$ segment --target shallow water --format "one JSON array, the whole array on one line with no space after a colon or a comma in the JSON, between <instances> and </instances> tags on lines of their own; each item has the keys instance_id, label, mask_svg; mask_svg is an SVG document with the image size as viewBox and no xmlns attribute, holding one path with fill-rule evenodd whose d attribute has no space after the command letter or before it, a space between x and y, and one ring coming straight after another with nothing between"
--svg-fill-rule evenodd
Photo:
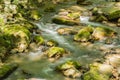
<instances>
[{"instance_id":1,"label":"shallow water","mask_svg":"<svg viewBox=\"0 0 120 80\"><path fill-rule=\"evenodd\" d=\"M102 60L104 55L100 53L102 52L96 48L104 47L109 48L113 48L120 47L120 38L116 39L115 38L115 43L111 44L104 44L104 42L99 42L92 44L88 46L87 47L79 44L75 42L73 42L73 40L71 36L64 36L60 35L55 31L59 28L64 27L69 27L69 26L53 24L54 23L45 23L47 22L46 19L41 20L46 22L41 22L35 23L42 32L42 36L47 40L54 40L59 43L59 46L65 48L65 49L70 51L72 54L69 56L61 58L55 62L54 63L50 62L47 58L42 56L43 52L42 53L41 48L36 50L36 51L28 53L27 55L23 53L19 54L21 55L16 55L12 57L14 61L15 62L19 64L19 68L6 79L5 80L39 80L81 80L79 79L73 79L65 77L60 73L55 70L55 67L60 64L68 60L76 60L80 62L82 64L86 66L96 60L100 59ZM90 17L82 17L82 19L81 23L86 25L99 26L110 27L105 25L99 23L91 22L90 23L87 19ZM112 28L120 34L120 29L117 27L111 27ZM49 16L47 13L46 16ZM69 5L71 5L70 3Z\"/></svg>"}]
</instances>

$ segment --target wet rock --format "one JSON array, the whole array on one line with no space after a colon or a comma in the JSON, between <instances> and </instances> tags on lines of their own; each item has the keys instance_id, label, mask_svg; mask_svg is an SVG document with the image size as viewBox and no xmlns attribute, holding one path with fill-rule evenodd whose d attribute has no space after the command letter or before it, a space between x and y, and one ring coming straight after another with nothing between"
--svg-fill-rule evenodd
<instances>
[{"instance_id":1,"label":"wet rock","mask_svg":"<svg viewBox=\"0 0 120 80\"><path fill-rule=\"evenodd\" d=\"M3 31L5 39L9 41L9 43L12 47L12 49L13 49L17 52L22 52L28 47L30 40L30 34L29 30L28 30L23 26L21 26L17 24L13 25L9 26L11 25L9 25L4 28Z\"/></svg>"},{"instance_id":2,"label":"wet rock","mask_svg":"<svg viewBox=\"0 0 120 80\"><path fill-rule=\"evenodd\" d=\"M111 24L107 24L110 23L118 24L117 23L117 21L116 21L120 16L120 8L117 6L115 6L116 4L115 5L111 4L109 4L109 8L107 4L107 6L99 7L97 7L93 8L92 13L93 13L93 17L90 19L93 21L102 22L106 21L106 23L103 23L109 25ZM117 26L118 25L110 25L113 26Z\"/></svg>"},{"instance_id":3,"label":"wet rock","mask_svg":"<svg viewBox=\"0 0 120 80\"><path fill-rule=\"evenodd\" d=\"M104 40L106 38L110 37L114 37L115 35L115 31L112 30L108 28L96 27L98 28L95 28L92 35L95 39L96 40Z\"/></svg>"},{"instance_id":4,"label":"wet rock","mask_svg":"<svg viewBox=\"0 0 120 80\"><path fill-rule=\"evenodd\" d=\"M112 75L113 67L111 65L107 64L101 64L99 67L99 72L103 74L110 75Z\"/></svg>"},{"instance_id":5,"label":"wet rock","mask_svg":"<svg viewBox=\"0 0 120 80\"><path fill-rule=\"evenodd\" d=\"M75 78L81 77L82 74L79 70L79 69L81 66L78 62L72 61L68 61L64 63L57 67L57 69L61 71L65 76Z\"/></svg>"},{"instance_id":6,"label":"wet rock","mask_svg":"<svg viewBox=\"0 0 120 80\"><path fill-rule=\"evenodd\" d=\"M60 47L52 47L50 48L44 53L47 54L48 58L49 58L54 61L54 60L58 59L63 56L67 54L68 54L65 49L64 49Z\"/></svg>"},{"instance_id":7,"label":"wet rock","mask_svg":"<svg viewBox=\"0 0 120 80\"><path fill-rule=\"evenodd\" d=\"M5 78L5 77L9 75L9 73L10 73L17 68L17 65L15 64L8 63L10 64L6 63L7 64L3 63L5 64L0 64L0 78L1 80Z\"/></svg>"},{"instance_id":8,"label":"wet rock","mask_svg":"<svg viewBox=\"0 0 120 80\"><path fill-rule=\"evenodd\" d=\"M106 61L108 63L114 67L119 67L120 65L120 55L118 54L110 54L112 55L108 55Z\"/></svg>"},{"instance_id":9,"label":"wet rock","mask_svg":"<svg viewBox=\"0 0 120 80\"><path fill-rule=\"evenodd\" d=\"M41 15L39 11L37 10L31 10L29 14L30 14L30 18L34 20L39 20L41 17Z\"/></svg>"},{"instance_id":10,"label":"wet rock","mask_svg":"<svg viewBox=\"0 0 120 80\"><path fill-rule=\"evenodd\" d=\"M74 34L78 32L76 31L74 31L73 28L61 28L56 31L61 35L65 35Z\"/></svg>"},{"instance_id":11,"label":"wet rock","mask_svg":"<svg viewBox=\"0 0 120 80\"><path fill-rule=\"evenodd\" d=\"M86 11L86 9L84 8L82 8L78 6L72 6L72 7L65 9L60 10L60 12L56 15L53 17L52 21L55 23L60 24L73 25L79 25L80 23L80 19L79 18L81 14L82 11Z\"/></svg>"},{"instance_id":12,"label":"wet rock","mask_svg":"<svg viewBox=\"0 0 120 80\"><path fill-rule=\"evenodd\" d=\"M77 0L77 4L83 5L87 5L92 4L92 2L85 0Z\"/></svg>"},{"instance_id":13,"label":"wet rock","mask_svg":"<svg viewBox=\"0 0 120 80\"><path fill-rule=\"evenodd\" d=\"M57 42L53 40L48 40L50 41L47 41L46 45L50 47L57 46L59 44Z\"/></svg>"},{"instance_id":14,"label":"wet rock","mask_svg":"<svg viewBox=\"0 0 120 80\"><path fill-rule=\"evenodd\" d=\"M74 40L77 41L86 42L90 40L92 38L91 35L93 32L94 28L92 27L87 27L85 28L84 28L80 30L79 31L75 36L74 34Z\"/></svg>"},{"instance_id":15,"label":"wet rock","mask_svg":"<svg viewBox=\"0 0 120 80\"><path fill-rule=\"evenodd\" d=\"M60 24L73 25L79 25L79 21L80 23L79 19L75 20L74 20L67 16L54 16L52 20L54 23Z\"/></svg>"},{"instance_id":16,"label":"wet rock","mask_svg":"<svg viewBox=\"0 0 120 80\"><path fill-rule=\"evenodd\" d=\"M99 68L100 64L98 63L94 63L90 65L90 70L83 75L83 79L86 80L109 80L109 77L111 76L107 75L105 74L107 73L110 71L107 72L106 70L104 75L103 73L102 75L99 71ZM102 64L101 68L103 66ZM102 71L102 70L101 69L101 71ZM103 72L104 72L104 71L103 70Z\"/></svg>"},{"instance_id":17,"label":"wet rock","mask_svg":"<svg viewBox=\"0 0 120 80\"><path fill-rule=\"evenodd\" d=\"M37 45L41 45L44 44L44 40L42 36L38 35L33 37L35 38L33 39L35 43L36 42Z\"/></svg>"}]
</instances>

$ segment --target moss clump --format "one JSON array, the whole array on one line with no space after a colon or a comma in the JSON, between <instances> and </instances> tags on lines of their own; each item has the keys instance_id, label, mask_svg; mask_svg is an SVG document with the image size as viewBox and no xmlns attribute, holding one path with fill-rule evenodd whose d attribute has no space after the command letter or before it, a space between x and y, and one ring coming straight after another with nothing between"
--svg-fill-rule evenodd
<instances>
[{"instance_id":1,"label":"moss clump","mask_svg":"<svg viewBox=\"0 0 120 80\"><path fill-rule=\"evenodd\" d=\"M0 65L0 79L2 79L4 77L17 67L17 65L15 64L10 64L12 63L8 64L4 64Z\"/></svg>"},{"instance_id":2,"label":"moss clump","mask_svg":"<svg viewBox=\"0 0 120 80\"><path fill-rule=\"evenodd\" d=\"M31 10L29 14L30 14L30 18L34 20L39 20L41 17L41 15L39 11L37 10Z\"/></svg>"},{"instance_id":3,"label":"moss clump","mask_svg":"<svg viewBox=\"0 0 120 80\"><path fill-rule=\"evenodd\" d=\"M78 70L81 66L78 62L74 61L68 61L64 63L57 67L57 69L61 71L65 76L69 77L76 78L80 77L82 73Z\"/></svg>"},{"instance_id":4,"label":"moss clump","mask_svg":"<svg viewBox=\"0 0 120 80\"><path fill-rule=\"evenodd\" d=\"M76 41L80 41L85 42L90 40L91 39L91 35L93 31L94 28L92 27L88 27L81 29L74 37L75 42Z\"/></svg>"},{"instance_id":5,"label":"moss clump","mask_svg":"<svg viewBox=\"0 0 120 80\"><path fill-rule=\"evenodd\" d=\"M102 27L99 27L95 28L95 29L92 35L95 39L96 40L102 40L108 37L113 37L114 36L116 32L109 28Z\"/></svg>"},{"instance_id":6,"label":"moss clump","mask_svg":"<svg viewBox=\"0 0 120 80\"><path fill-rule=\"evenodd\" d=\"M108 19L111 20L120 18L120 10L116 10L118 11L113 12L108 15Z\"/></svg>"},{"instance_id":7,"label":"moss clump","mask_svg":"<svg viewBox=\"0 0 120 80\"><path fill-rule=\"evenodd\" d=\"M30 39L31 37L30 36L31 34L28 29L27 29L23 26L21 26L17 24L15 25L10 25L12 26L8 25L5 27L4 27L3 31L4 35L4 39L7 40L8 40L8 41L11 45L14 50L15 48L15 52L22 52L27 48L29 43L30 43Z\"/></svg>"},{"instance_id":8,"label":"moss clump","mask_svg":"<svg viewBox=\"0 0 120 80\"><path fill-rule=\"evenodd\" d=\"M55 23L60 24L73 25L78 25L79 23L79 21L71 20L66 19L61 17L55 17L51 20Z\"/></svg>"},{"instance_id":9,"label":"moss clump","mask_svg":"<svg viewBox=\"0 0 120 80\"><path fill-rule=\"evenodd\" d=\"M109 76L108 76L104 74L102 74L98 71L99 67L100 64L91 64L90 66L90 70L83 75L83 80L109 80Z\"/></svg>"},{"instance_id":10,"label":"moss clump","mask_svg":"<svg viewBox=\"0 0 120 80\"><path fill-rule=\"evenodd\" d=\"M64 63L57 67L59 70L65 70L71 68L76 68L77 69L81 67L81 64L75 61L70 61L72 60L68 61Z\"/></svg>"},{"instance_id":11,"label":"moss clump","mask_svg":"<svg viewBox=\"0 0 120 80\"><path fill-rule=\"evenodd\" d=\"M53 46L57 46L59 44L57 42L53 40L49 40L46 44L48 44L46 45L52 47Z\"/></svg>"},{"instance_id":12,"label":"moss clump","mask_svg":"<svg viewBox=\"0 0 120 80\"><path fill-rule=\"evenodd\" d=\"M42 37L38 35L39 36L34 36L34 40L37 44L38 45L44 44L44 40L43 37Z\"/></svg>"},{"instance_id":13,"label":"moss clump","mask_svg":"<svg viewBox=\"0 0 120 80\"><path fill-rule=\"evenodd\" d=\"M51 47L47 52L48 57L50 58L54 57L52 58L58 58L64 55L66 52L63 48L57 47Z\"/></svg>"}]
</instances>

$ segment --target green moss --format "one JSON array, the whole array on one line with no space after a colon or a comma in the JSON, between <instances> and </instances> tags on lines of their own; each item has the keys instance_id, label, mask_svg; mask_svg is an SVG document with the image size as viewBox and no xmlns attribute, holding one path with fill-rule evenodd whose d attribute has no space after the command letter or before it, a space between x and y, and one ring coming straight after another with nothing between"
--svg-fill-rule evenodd
<instances>
[{"instance_id":1,"label":"green moss","mask_svg":"<svg viewBox=\"0 0 120 80\"><path fill-rule=\"evenodd\" d=\"M37 10L31 10L30 13L30 18L35 20L39 20L41 17L41 15L39 11Z\"/></svg>"},{"instance_id":2,"label":"green moss","mask_svg":"<svg viewBox=\"0 0 120 80\"><path fill-rule=\"evenodd\" d=\"M80 77L82 73L79 71L80 67L81 67L80 63L79 63L75 61L69 60L71 61L68 61L58 66L57 67L58 70L62 72L62 74L68 77L75 78L76 78Z\"/></svg>"},{"instance_id":3,"label":"green moss","mask_svg":"<svg viewBox=\"0 0 120 80\"><path fill-rule=\"evenodd\" d=\"M44 44L44 40L43 37L39 36L35 36L34 39L35 42L39 45Z\"/></svg>"},{"instance_id":4,"label":"green moss","mask_svg":"<svg viewBox=\"0 0 120 80\"><path fill-rule=\"evenodd\" d=\"M108 19L111 20L120 18L120 10L113 12L112 13L108 15Z\"/></svg>"},{"instance_id":5,"label":"green moss","mask_svg":"<svg viewBox=\"0 0 120 80\"><path fill-rule=\"evenodd\" d=\"M92 27L86 27L82 29L74 36L74 40L77 41L87 41L91 39L91 35L93 31L94 28Z\"/></svg>"},{"instance_id":6,"label":"green moss","mask_svg":"<svg viewBox=\"0 0 120 80\"><path fill-rule=\"evenodd\" d=\"M80 17L80 13L78 12L74 12L76 13L68 13L70 14L66 15L72 19L76 19Z\"/></svg>"},{"instance_id":7,"label":"green moss","mask_svg":"<svg viewBox=\"0 0 120 80\"><path fill-rule=\"evenodd\" d=\"M77 69L81 67L81 64L75 61L70 61L72 60L68 61L64 63L57 67L59 70L64 70L72 68L76 68Z\"/></svg>"},{"instance_id":8,"label":"green moss","mask_svg":"<svg viewBox=\"0 0 120 80\"><path fill-rule=\"evenodd\" d=\"M1 65L0 66L0 78L1 78L7 75L10 71L14 70L17 66L16 64L3 64Z\"/></svg>"},{"instance_id":9,"label":"green moss","mask_svg":"<svg viewBox=\"0 0 120 80\"><path fill-rule=\"evenodd\" d=\"M7 42L11 44L12 48L17 48L17 51L20 52L24 51L28 46L28 45L30 41L31 36L30 38L30 36L31 34L28 29L27 29L23 26L21 26L17 24L15 25L10 25L12 26L8 25L6 27L5 26L3 30L4 38Z\"/></svg>"},{"instance_id":10,"label":"green moss","mask_svg":"<svg viewBox=\"0 0 120 80\"><path fill-rule=\"evenodd\" d=\"M57 47L51 47L47 52L48 57L55 57L55 55L61 55L61 57L64 53L65 55L65 50L63 48Z\"/></svg>"},{"instance_id":11,"label":"green moss","mask_svg":"<svg viewBox=\"0 0 120 80\"><path fill-rule=\"evenodd\" d=\"M109 28L105 27L97 27L96 29L95 27L96 33L99 32L103 33L104 35L102 36L109 36L107 37L112 36L113 36L114 33L117 33L115 31Z\"/></svg>"},{"instance_id":12,"label":"green moss","mask_svg":"<svg viewBox=\"0 0 120 80\"><path fill-rule=\"evenodd\" d=\"M60 24L73 25L79 25L79 21L73 20L70 19L70 20L63 18L59 17L55 17L51 20L55 23Z\"/></svg>"},{"instance_id":13,"label":"green moss","mask_svg":"<svg viewBox=\"0 0 120 80\"><path fill-rule=\"evenodd\" d=\"M59 44L57 42L53 40L49 40L47 43L47 46L53 47L51 46L57 46Z\"/></svg>"},{"instance_id":14,"label":"green moss","mask_svg":"<svg viewBox=\"0 0 120 80\"><path fill-rule=\"evenodd\" d=\"M94 64L96 65L93 64L91 65L90 66L90 71L86 72L83 77L83 80L109 80L109 76L102 74L100 74L98 70L99 66L99 64Z\"/></svg>"}]
</instances>

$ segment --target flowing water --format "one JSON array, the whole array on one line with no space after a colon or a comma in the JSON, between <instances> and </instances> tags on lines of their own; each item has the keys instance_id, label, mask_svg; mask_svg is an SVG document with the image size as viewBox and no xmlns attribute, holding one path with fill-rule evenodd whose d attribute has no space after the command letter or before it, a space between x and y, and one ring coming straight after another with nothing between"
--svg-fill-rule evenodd
<instances>
[{"instance_id":1,"label":"flowing water","mask_svg":"<svg viewBox=\"0 0 120 80\"><path fill-rule=\"evenodd\" d=\"M22 53L19 55L15 55L13 58L13 60L19 64L19 68L15 71L6 79L5 80L39 80L81 80L79 79L73 79L64 77L63 75L55 70L55 67L61 63L65 62L67 60L76 60L80 62L82 64L87 66L90 62L91 63L96 60L101 59L102 61L103 56L97 48L102 46L103 47L107 48L120 47L120 43L119 39L115 40L115 43L108 45L110 44L105 44L101 42L97 43L94 44L95 47L91 48L90 46L94 46L93 45L92 43L89 47L81 46L77 43L73 42L73 37L69 36L64 36L60 35L55 31L59 28L64 27L69 27L71 26L59 25L51 23L45 23L40 21L40 22L34 24L38 26L42 33L41 33L43 37L47 40L51 40L51 39L59 43L59 46L65 48L65 49L70 51L72 54L69 56L61 58L53 63L51 62L46 58L42 56L43 52L42 52L41 48L39 48L35 51L31 52L27 54ZM79 18L83 21L80 22L87 25L100 26L102 26L109 27L99 23L91 22L88 21L89 17L82 16ZM120 29L116 27L112 28L117 31L118 31L118 34L120 34Z\"/></svg>"}]
</instances>

